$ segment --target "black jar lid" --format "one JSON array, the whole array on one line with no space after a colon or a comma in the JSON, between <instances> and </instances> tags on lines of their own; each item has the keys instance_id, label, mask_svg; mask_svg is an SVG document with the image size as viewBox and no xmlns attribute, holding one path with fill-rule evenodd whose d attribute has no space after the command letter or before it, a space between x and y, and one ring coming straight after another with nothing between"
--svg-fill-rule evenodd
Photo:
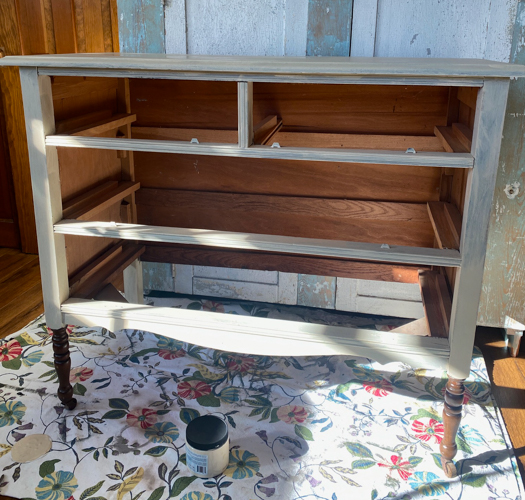
<instances>
[{"instance_id":1,"label":"black jar lid","mask_svg":"<svg viewBox=\"0 0 525 500\"><path fill-rule=\"evenodd\" d=\"M224 444L228 438L228 429L226 423L221 419L212 415L205 415L193 419L188 425L186 429L186 441L189 445L198 450L206 451L218 448Z\"/></svg>"}]
</instances>

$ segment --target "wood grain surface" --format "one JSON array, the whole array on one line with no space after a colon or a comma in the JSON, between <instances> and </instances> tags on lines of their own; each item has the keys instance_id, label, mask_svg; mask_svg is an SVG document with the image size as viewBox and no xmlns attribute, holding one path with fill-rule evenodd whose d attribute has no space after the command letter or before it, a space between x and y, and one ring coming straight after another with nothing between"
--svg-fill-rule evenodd
<instances>
[{"instance_id":1,"label":"wood grain surface","mask_svg":"<svg viewBox=\"0 0 525 500\"><path fill-rule=\"evenodd\" d=\"M441 168L399 166L393 167L369 164L344 164L308 161L300 162L300 169L297 162L289 160L269 160L249 158L193 156L135 152L135 167L136 181L141 183L141 187L205 191L333 198L409 202L438 201L441 178Z\"/></svg>"},{"instance_id":2,"label":"wood grain surface","mask_svg":"<svg viewBox=\"0 0 525 500\"><path fill-rule=\"evenodd\" d=\"M252 233L272 234L313 238L334 239L426 247L433 247L434 235L425 204L418 204L354 201L353 200L224 193L194 192L160 189L142 189L136 195L138 219L139 224L207 229Z\"/></svg>"}]
</instances>

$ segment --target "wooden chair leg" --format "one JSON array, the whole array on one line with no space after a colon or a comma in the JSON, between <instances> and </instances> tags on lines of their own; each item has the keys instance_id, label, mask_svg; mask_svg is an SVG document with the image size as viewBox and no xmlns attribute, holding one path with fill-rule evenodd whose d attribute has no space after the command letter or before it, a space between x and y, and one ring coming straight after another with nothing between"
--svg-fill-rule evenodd
<instances>
[{"instance_id":1,"label":"wooden chair leg","mask_svg":"<svg viewBox=\"0 0 525 500\"><path fill-rule=\"evenodd\" d=\"M454 379L450 375L446 386L444 407L443 411L444 437L440 445L441 459L443 470L446 476L450 478L457 476L457 471L453 461L452 461L457 452L456 437L459 427L461 419L464 394L465 389L464 384L464 379Z\"/></svg>"},{"instance_id":2,"label":"wooden chair leg","mask_svg":"<svg viewBox=\"0 0 525 500\"><path fill-rule=\"evenodd\" d=\"M59 386L57 394L61 402L67 409L72 410L76 407L77 401L73 396L73 388L70 382L70 375L71 361L70 356L68 334L65 327L59 329L53 330L53 340L54 362L55 368L58 376Z\"/></svg>"}]
</instances>

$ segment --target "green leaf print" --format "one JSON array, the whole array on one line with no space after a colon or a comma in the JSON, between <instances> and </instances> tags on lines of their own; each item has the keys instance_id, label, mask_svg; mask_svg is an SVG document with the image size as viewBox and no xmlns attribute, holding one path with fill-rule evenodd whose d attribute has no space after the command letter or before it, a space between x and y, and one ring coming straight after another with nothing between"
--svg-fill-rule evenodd
<instances>
[{"instance_id":1,"label":"green leaf print","mask_svg":"<svg viewBox=\"0 0 525 500\"><path fill-rule=\"evenodd\" d=\"M55 470L55 464L61 461L60 459L56 459L52 460L46 461L41 464L39 468L39 475L43 478L48 475L53 473Z\"/></svg>"},{"instance_id":2,"label":"green leaf print","mask_svg":"<svg viewBox=\"0 0 525 500\"><path fill-rule=\"evenodd\" d=\"M16 370L20 369L21 365L21 357L19 356L15 358L7 361L2 361L2 365L5 369L12 370Z\"/></svg>"},{"instance_id":3,"label":"green leaf print","mask_svg":"<svg viewBox=\"0 0 525 500\"><path fill-rule=\"evenodd\" d=\"M104 419L119 419L124 417L128 414L125 410L110 410L110 411L106 413L101 417Z\"/></svg>"},{"instance_id":4,"label":"green leaf print","mask_svg":"<svg viewBox=\"0 0 525 500\"><path fill-rule=\"evenodd\" d=\"M209 395L202 396L196 399L196 400L201 406L208 407L220 407L220 400L212 394L207 394Z\"/></svg>"},{"instance_id":5,"label":"green leaf print","mask_svg":"<svg viewBox=\"0 0 525 500\"><path fill-rule=\"evenodd\" d=\"M155 457L159 457L165 454L168 448L169 447L163 446L157 446L152 448L151 448L144 453L144 455L154 456Z\"/></svg>"},{"instance_id":6,"label":"green leaf print","mask_svg":"<svg viewBox=\"0 0 525 500\"><path fill-rule=\"evenodd\" d=\"M129 404L126 400L119 398L111 398L113 399L109 399L109 405L111 408L118 409L125 409L125 410L129 409Z\"/></svg>"},{"instance_id":7,"label":"green leaf print","mask_svg":"<svg viewBox=\"0 0 525 500\"><path fill-rule=\"evenodd\" d=\"M195 476L192 476L188 477L181 477L177 479L173 485L172 492L171 490L170 498L172 498L176 497L186 489L191 483L197 479L197 477Z\"/></svg>"},{"instance_id":8,"label":"green leaf print","mask_svg":"<svg viewBox=\"0 0 525 500\"><path fill-rule=\"evenodd\" d=\"M75 395L81 395L81 396L85 395L86 391L87 390L85 386L79 383L75 383L73 387L73 391Z\"/></svg>"},{"instance_id":9,"label":"green leaf print","mask_svg":"<svg viewBox=\"0 0 525 500\"><path fill-rule=\"evenodd\" d=\"M197 410L188 408L182 408L180 412L180 418L185 424L189 424L192 420L200 416L200 414Z\"/></svg>"},{"instance_id":10,"label":"green leaf print","mask_svg":"<svg viewBox=\"0 0 525 500\"><path fill-rule=\"evenodd\" d=\"M90 497L96 493L102 486L105 481L106 480L101 481L95 485L86 489L80 496L80 500L85 500L86 498Z\"/></svg>"},{"instance_id":11,"label":"green leaf print","mask_svg":"<svg viewBox=\"0 0 525 500\"><path fill-rule=\"evenodd\" d=\"M160 499L163 495L164 491L166 487L165 486L161 486L154 490L149 497L148 500L160 500Z\"/></svg>"},{"instance_id":12,"label":"green leaf print","mask_svg":"<svg viewBox=\"0 0 525 500\"><path fill-rule=\"evenodd\" d=\"M300 437L308 441L314 441L312 433L307 427L296 424L295 425L295 433Z\"/></svg>"},{"instance_id":13,"label":"green leaf print","mask_svg":"<svg viewBox=\"0 0 525 500\"><path fill-rule=\"evenodd\" d=\"M476 488L479 488L484 486L486 481L487 476L485 475L469 473L461 477L461 482L466 485L469 486Z\"/></svg>"},{"instance_id":14,"label":"green leaf print","mask_svg":"<svg viewBox=\"0 0 525 500\"><path fill-rule=\"evenodd\" d=\"M352 462L352 468L355 469L367 469L377 464L374 460L360 459Z\"/></svg>"},{"instance_id":15,"label":"green leaf print","mask_svg":"<svg viewBox=\"0 0 525 500\"><path fill-rule=\"evenodd\" d=\"M372 452L365 446L359 443L355 442L346 442L345 445L348 451L355 456L374 459Z\"/></svg>"}]
</instances>

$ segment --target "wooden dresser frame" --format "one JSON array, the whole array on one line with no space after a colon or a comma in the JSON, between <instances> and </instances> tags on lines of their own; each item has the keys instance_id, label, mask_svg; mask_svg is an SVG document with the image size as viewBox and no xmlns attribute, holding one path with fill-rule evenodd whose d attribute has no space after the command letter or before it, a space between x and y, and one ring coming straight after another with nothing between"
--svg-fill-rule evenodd
<instances>
[{"instance_id":1,"label":"wooden dresser frame","mask_svg":"<svg viewBox=\"0 0 525 500\"><path fill-rule=\"evenodd\" d=\"M441 445L443 469L448 476L454 476L455 437L460 423L464 390L463 382L469 373L483 273L489 217L499 155L502 129L510 78L525 77L525 67L475 60L350 58L263 58L111 54L7 57L0 64L20 67L35 206L46 319L48 327L54 331L55 364L59 377L58 397L70 410L76 405L69 379L70 364L67 325L103 326L112 330L127 328L141 329L217 349L267 355L317 355L348 354L368 356L382 362L398 360L420 367L446 367L449 376L444 407L445 436ZM448 246L439 205L428 204L437 242L434 249L383 244L136 224L134 197L139 186L134 180L131 152L170 153L203 156L333 162L395 166L434 167L467 171L460 225L452 223L460 249ZM155 242L235 251L278 253L287 258L294 257L370 261L386 265L439 266L456 269L451 275L454 291L450 310L445 316L446 337L407 335L166 308L92 300L78 291L91 282L104 280L104 255L88 265L73 284L68 277L65 238L73 235L120 239L118 271L126 268L126 287L140 297L140 244ZM436 135L444 145L444 152L340 148L284 147L254 144L254 136L277 123L271 117L253 132L253 88L259 82L356 85L439 86L477 88L470 152L457 152L453 142L466 136L449 137L451 129L436 128ZM131 139L130 124L135 118L131 113L128 78L238 82L238 144L220 144L183 140ZM51 77L123 78L125 101L120 114L66 134L56 133ZM58 148L85 148L124 151L122 181L88 203L89 193L66 205L61 202ZM127 200L131 203L127 222L98 221L95 215L107 206ZM421 274L421 282L430 282L437 277L427 272ZM106 137L102 131L120 129L120 136ZM446 303L446 292L442 292L437 302ZM427 309L434 307L428 298Z\"/></svg>"}]
</instances>

